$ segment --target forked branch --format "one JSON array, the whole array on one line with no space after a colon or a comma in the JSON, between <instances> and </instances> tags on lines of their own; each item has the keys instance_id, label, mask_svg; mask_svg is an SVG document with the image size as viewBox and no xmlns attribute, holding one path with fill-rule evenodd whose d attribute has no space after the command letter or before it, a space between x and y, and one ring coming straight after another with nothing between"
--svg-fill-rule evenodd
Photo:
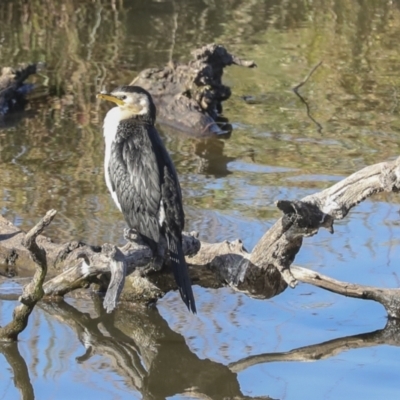
<instances>
[{"instance_id":1,"label":"forked branch","mask_svg":"<svg viewBox=\"0 0 400 400\"><path fill-rule=\"evenodd\" d=\"M305 237L315 235L322 226L332 233L335 220L344 218L353 207L370 196L383 191L396 192L400 189L400 159L369 166L353 174L329 188L297 201L281 200L276 203L284 215L264 234L251 253L247 252L240 240L218 243L207 243L200 241L195 233L183 234L183 244L193 284L211 288L217 288L227 285L252 297L266 299L277 295L289 286L295 287L298 280L342 295L381 302L391 318L400 318L400 291L396 289L384 289L341 282L307 269L292 265ZM121 248L106 244L101 247L94 247L76 242L59 245L41 240L41 252L34 252L38 261L43 260L44 252L54 271L63 268L62 272L48 281L44 286L45 293L50 296L62 296L71 291L97 284L96 290L107 291L104 305L109 312L114 308L118 300L129 302L153 302L170 290L176 290L176 284L167 265L159 272L150 272L145 268L152 256L150 249L133 238ZM9 233L0 243L0 252L10 252L13 239L22 235L16 228L0 221L0 229ZM18 255L23 250L14 248ZM31 243L28 236L24 243Z\"/></svg>"},{"instance_id":2,"label":"forked branch","mask_svg":"<svg viewBox=\"0 0 400 400\"><path fill-rule=\"evenodd\" d=\"M29 317L35 305L44 296L43 284L47 271L47 259L46 250L36 242L36 239L51 222L56 214L56 210L49 210L46 214L35 227L34 227L25 235L24 244L36 264L36 270L31 282L23 288L23 292L19 299L22 304L18 305L13 312L13 320L4 327L0 328L0 340L7 341L13 341L17 340L19 334L24 330L27 325Z\"/></svg>"}]
</instances>

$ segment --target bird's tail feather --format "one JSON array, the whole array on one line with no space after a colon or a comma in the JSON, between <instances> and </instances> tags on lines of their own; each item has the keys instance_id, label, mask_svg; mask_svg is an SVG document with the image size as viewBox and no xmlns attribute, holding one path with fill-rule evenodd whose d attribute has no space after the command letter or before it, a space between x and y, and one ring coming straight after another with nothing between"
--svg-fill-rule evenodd
<instances>
[{"instance_id":1,"label":"bird's tail feather","mask_svg":"<svg viewBox=\"0 0 400 400\"><path fill-rule=\"evenodd\" d=\"M166 234L168 245L169 255L174 276L179 289L180 294L183 301L186 305L188 309L194 313L196 313L196 307L190 278L188 272L188 268L184 256L180 240L170 233Z\"/></svg>"}]
</instances>

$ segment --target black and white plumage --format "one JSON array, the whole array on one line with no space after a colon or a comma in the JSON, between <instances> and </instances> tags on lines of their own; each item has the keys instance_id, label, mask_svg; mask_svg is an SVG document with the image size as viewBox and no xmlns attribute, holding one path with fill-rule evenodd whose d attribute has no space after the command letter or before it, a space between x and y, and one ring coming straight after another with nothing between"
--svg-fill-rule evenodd
<instances>
[{"instance_id":1,"label":"black and white plumage","mask_svg":"<svg viewBox=\"0 0 400 400\"><path fill-rule=\"evenodd\" d=\"M181 297L188 308L195 314L196 308L190 279L182 248L182 231L184 227L184 215L180 185L174 165L154 125L156 116L156 109L150 94L139 86L121 86L109 93L101 93L97 97L117 103L117 107L112 108L107 114L104 121L105 155L105 178L107 186L117 207L121 210L129 227L139 233L156 255L159 242L162 237L166 238L171 265Z\"/></svg>"}]
</instances>

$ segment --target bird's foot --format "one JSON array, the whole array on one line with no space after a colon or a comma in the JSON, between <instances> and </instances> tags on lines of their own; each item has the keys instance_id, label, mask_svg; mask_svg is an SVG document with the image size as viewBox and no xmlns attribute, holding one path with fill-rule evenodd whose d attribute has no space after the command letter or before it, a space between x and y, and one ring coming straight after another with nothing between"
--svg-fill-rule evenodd
<instances>
[{"instance_id":1,"label":"bird's foot","mask_svg":"<svg viewBox=\"0 0 400 400\"><path fill-rule=\"evenodd\" d=\"M141 271L144 276L149 274L149 273L161 271L163 266L164 260L162 257L158 256L152 259L149 264L144 267L143 267Z\"/></svg>"},{"instance_id":2,"label":"bird's foot","mask_svg":"<svg viewBox=\"0 0 400 400\"><path fill-rule=\"evenodd\" d=\"M150 264L150 268L151 267L153 271L161 271L164 263L164 261L163 257L159 256L155 256L157 257L154 257Z\"/></svg>"}]
</instances>

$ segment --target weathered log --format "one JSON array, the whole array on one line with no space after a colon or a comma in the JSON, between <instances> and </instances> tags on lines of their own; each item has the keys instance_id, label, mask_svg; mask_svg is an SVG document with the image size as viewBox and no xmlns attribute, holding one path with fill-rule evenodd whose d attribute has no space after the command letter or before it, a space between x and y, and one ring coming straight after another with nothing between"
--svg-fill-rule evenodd
<instances>
[{"instance_id":1,"label":"weathered log","mask_svg":"<svg viewBox=\"0 0 400 400\"><path fill-rule=\"evenodd\" d=\"M227 285L252 297L267 299L279 294L288 286L295 287L297 280L312 284L343 295L378 301L385 307L390 317L400 318L400 292L396 289L382 289L341 282L299 267L290 267L302 244L303 238L317 233L320 227L324 227L332 233L334 220L344 218L352 207L373 194L384 191L398 191L400 182L400 158L393 161L381 163L364 168L327 189L298 201L278 201L277 206L285 214L262 237L250 254L245 250L240 240L211 244L199 241L195 234L185 234L183 242L193 284L215 288ZM151 252L146 246L133 238L124 246L118 249L111 245L95 247L76 242L57 245L42 237L40 241L53 267L52 275L63 267L63 272L46 282L44 289L46 294L62 296L70 291L96 283L100 289L108 284L112 265L113 269L114 288L107 293L105 305L109 311L116 305L125 271L127 275L120 299L126 301L152 302L164 295L167 291L176 289L176 285L168 266L157 272L143 268L151 258ZM0 238L0 253L7 262L18 263L20 258L26 260L26 251L14 242L22 239L24 234L9 223L0 220L0 229L5 229Z\"/></svg>"},{"instance_id":2,"label":"weathered log","mask_svg":"<svg viewBox=\"0 0 400 400\"><path fill-rule=\"evenodd\" d=\"M32 85L26 84L24 82L29 76L36 73L38 66L37 64L30 64L26 65L22 65L17 68L3 67L0 77L0 118L10 112L21 110L25 104L25 97L32 89Z\"/></svg>"},{"instance_id":3,"label":"weathered log","mask_svg":"<svg viewBox=\"0 0 400 400\"><path fill-rule=\"evenodd\" d=\"M0 327L0 340L7 341L13 341L17 340L19 334L26 328L29 317L35 305L44 296L43 284L47 271L47 254L45 249L36 242L38 235L43 232L44 228L50 224L56 214L56 210L50 210L41 221L26 234L24 238L23 245L27 250L34 261L36 265L36 271L30 283L24 287L22 294L18 299L22 304L15 308L13 314L13 320L4 327Z\"/></svg>"},{"instance_id":4,"label":"weathered log","mask_svg":"<svg viewBox=\"0 0 400 400\"><path fill-rule=\"evenodd\" d=\"M231 94L230 88L222 84L222 77L224 68L231 65L237 65L252 68L257 65L252 61L245 61L231 54L222 46L215 44L209 44L192 52L193 59L186 64L172 63L162 68L151 68L142 71L131 83L142 87L150 92L157 107L157 117L158 121L199 136L204 136L227 133L218 126L218 118L222 111L222 102L228 99Z\"/></svg>"}]
</instances>

